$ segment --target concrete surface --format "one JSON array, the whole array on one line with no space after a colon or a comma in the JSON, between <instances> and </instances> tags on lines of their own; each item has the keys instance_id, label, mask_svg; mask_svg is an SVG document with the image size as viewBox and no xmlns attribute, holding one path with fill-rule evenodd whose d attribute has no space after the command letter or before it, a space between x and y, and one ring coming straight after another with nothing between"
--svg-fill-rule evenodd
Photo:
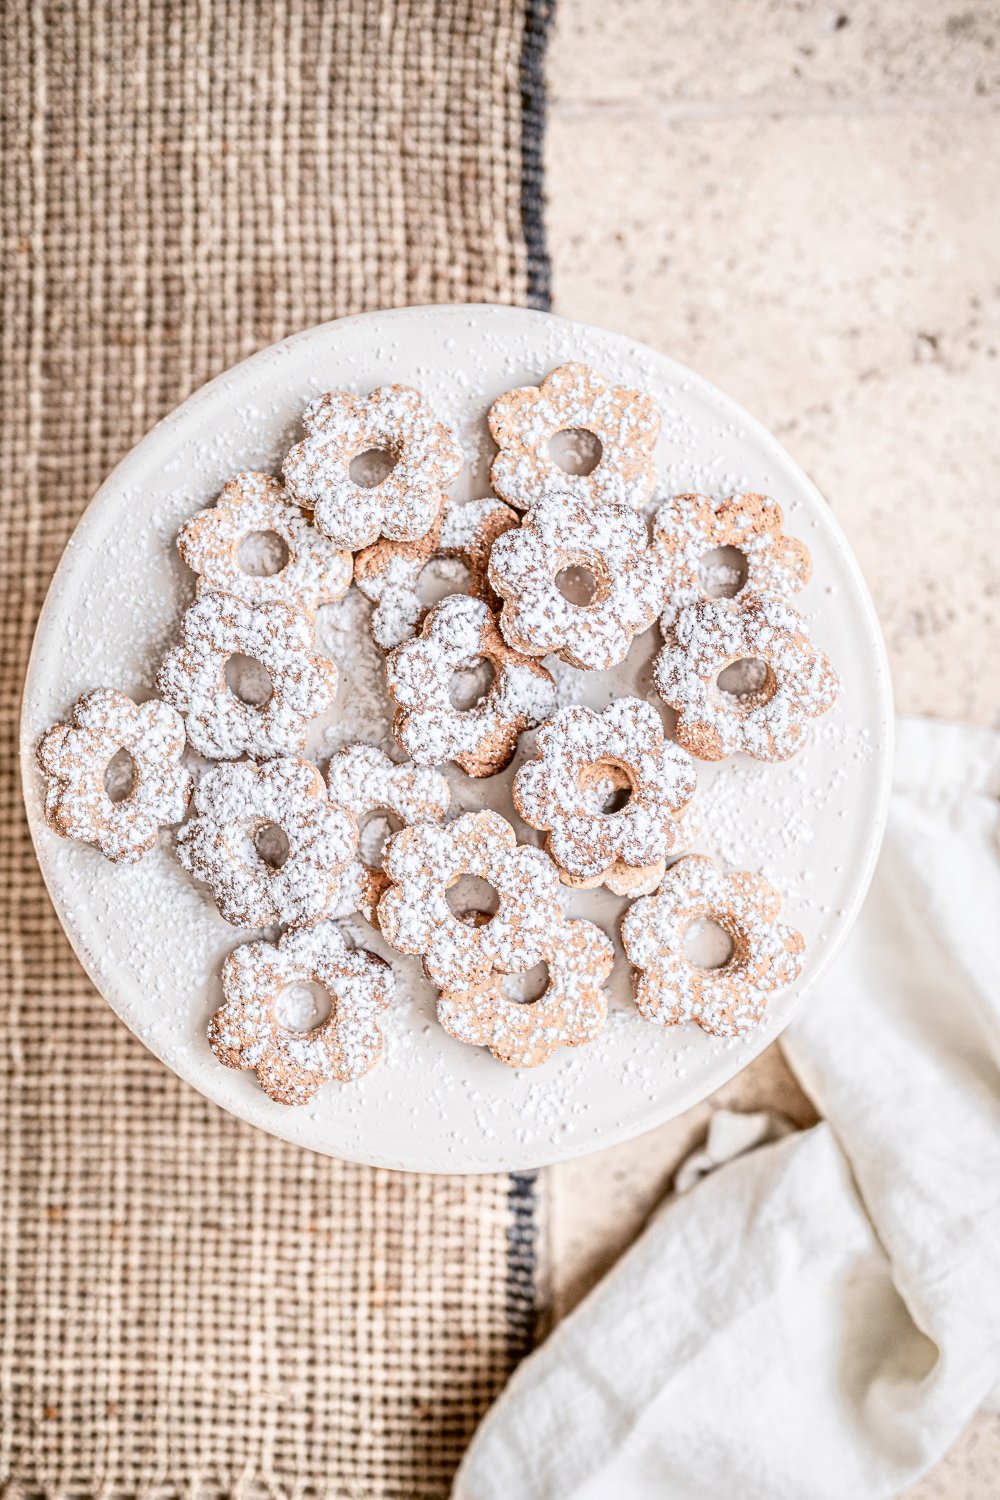
<instances>
[{"instance_id":1,"label":"concrete surface","mask_svg":"<svg viewBox=\"0 0 1000 1500\"><path fill-rule=\"evenodd\" d=\"M835 6L800 0L736 0L712 7L695 0L560 0L549 62L548 219L556 311L640 336L714 380L767 423L816 480L847 530L869 581L889 643L899 710L1000 725L1000 550L993 546L1000 487L1000 250L1000 7L992 0L867 0ZM775 1047L713 1101L637 1141L550 1171L551 1276L556 1316L571 1308L628 1243L666 1190L679 1160L702 1135L712 1104L779 1108L803 1125L813 1114ZM1000 1493L1000 1417L984 1415L907 1500L994 1500Z\"/></svg>"}]
</instances>

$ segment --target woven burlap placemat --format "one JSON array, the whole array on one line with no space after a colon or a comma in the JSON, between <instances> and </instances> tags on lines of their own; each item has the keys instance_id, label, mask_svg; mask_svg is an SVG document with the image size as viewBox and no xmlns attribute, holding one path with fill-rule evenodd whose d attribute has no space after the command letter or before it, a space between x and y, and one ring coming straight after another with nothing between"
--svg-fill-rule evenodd
<instances>
[{"instance_id":1,"label":"woven burlap placemat","mask_svg":"<svg viewBox=\"0 0 1000 1500\"><path fill-rule=\"evenodd\" d=\"M33 4L4 7L2 207L7 240L3 286L0 547L2 586L2 878L9 910L0 929L0 1176L0 1481L13 1496L288 1495L420 1498L443 1495L470 1432L532 1337L535 1200L530 1178L426 1178L366 1169L299 1151L229 1118L170 1075L120 1025L79 969L45 895L21 809L15 746L21 684L36 617L57 559L82 509L111 466L168 410L217 371L294 330L344 313L423 301L545 302L546 270L539 206L540 69L549 5L538 0L152 0Z\"/></svg>"}]
</instances>

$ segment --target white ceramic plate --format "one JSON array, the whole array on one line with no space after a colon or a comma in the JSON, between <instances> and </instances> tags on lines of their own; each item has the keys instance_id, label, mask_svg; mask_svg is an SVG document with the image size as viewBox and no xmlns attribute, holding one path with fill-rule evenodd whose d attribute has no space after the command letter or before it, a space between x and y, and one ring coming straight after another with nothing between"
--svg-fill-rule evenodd
<instances>
[{"instance_id":1,"label":"white ceramic plate","mask_svg":"<svg viewBox=\"0 0 1000 1500\"><path fill-rule=\"evenodd\" d=\"M866 891L883 831L891 754L891 694L876 616L855 562L819 493L768 433L721 393L670 359L627 338L539 313L498 307L453 306L366 315L317 327L267 349L212 382L156 427L108 478L79 525L57 570L38 628L23 704L22 757L26 801L39 859L56 908L84 967L122 1019L163 1062L217 1103L258 1126L318 1151L392 1168L473 1171L535 1166L580 1154L640 1133L696 1103L727 1080L776 1037L844 940ZM739 759L700 769L698 848L733 866L763 871L785 895L783 917L804 932L809 948L800 984L775 999L765 1027L745 1042L718 1040L693 1027L661 1029L643 1021L631 1003L629 969L618 951L607 1030L597 1042L517 1073L445 1035L434 1021L434 994L415 961L390 954L360 917L349 924L356 940L393 959L400 997L385 1025L385 1060L360 1084L324 1087L307 1107L288 1108L267 1100L252 1073L233 1072L213 1060L205 1026L220 999L221 962L247 935L229 926L174 858L169 832L142 862L126 870L109 864L94 850L61 840L45 826L33 748L45 727L66 717L79 692L102 684L150 697L157 665L194 590L175 549L176 530L240 468L278 471L307 401L323 390L344 386L363 393L388 380L414 384L459 432L469 462L454 492L462 499L485 494L493 445L484 419L493 398L571 358L591 363L618 381L652 392L663 412L658 493L752 489L770 492L784 505L788 527L812 549L814 578L796 601L843 678L840 702L814 729L803 753L781 766ZM316 724L309 749L320 761L342 742L359 737L390 745L380 656L369 642L365 602L354 591L320 620L319 634L342 668L339 702L329 721ZM559 673L565 698L599 706L628 690L650 696L649 663L660 639L654 626L613 674ZM527 735L510 771L482 783L454 774L457 808L497 805L531 839L510 808L510 779L532 745ZM605 892L573 892L569 909L600 921L615 937L623 903Z\"/></svg>"}]
</instances>

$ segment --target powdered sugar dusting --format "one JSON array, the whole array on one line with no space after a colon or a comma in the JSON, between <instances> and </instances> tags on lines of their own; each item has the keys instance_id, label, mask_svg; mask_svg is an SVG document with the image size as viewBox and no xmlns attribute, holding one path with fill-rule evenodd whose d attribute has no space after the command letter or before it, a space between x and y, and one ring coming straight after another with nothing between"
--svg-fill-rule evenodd
<instances>
[{"instance_id":1,"label":"powdered sugar dusting","mask_svg":"<svg viewBox=\"0 0 1000 1500\"><path fill-rule=\"evenodd\" d=\"M588 507L610 503L641 508L649 495L655 472L653 452L660 429L660 413L651 397L643 391L613 385L600 371L574 360L551 371L539 385L510 390L493 403L489 415L490 428L500 450L491 468L491 479L497 494L520 509L528 508L553 491L568 493ZM548 448L552 436L568 429L584 429L600 441L602 455L594 468L587 474L570 474L554 461Z\"/></svg>"},{"instance_id":2,"label":"powdered sugar dusting","mask_svg":"<svg viewBox=\"0 0 1000 1500\"><path fill-rule=\"evenodd\" d=\"M537 759L522 766L514 780L513 797L520 815L534 828L548 830L548 851L575 883L589 885L605 882L622 894L638 894L628 876L637 875L641 884L658 883L666 857L677 850L680 833L676 819L694 794L698 777L690 757L666 739L656 709L636 698L619 698L600 715L582 706L563 708L536 735ZM605 812L601 801L617 788L627 796L622 808Z\"/></svg>"},{"instance_id":3,"label":"powdered sugar dusting","mask_svg":"<svg viewBox=\"0 0 1000 1500\"><path fill-rule=\"evenodd\" d=\"M687 855L671 867L658 892L633 903L621 926L625 949L636 970L636 1001L644 1017L661 1025L674 1026L691 1020L707 1031L724 1036L740 1036L759 1024L772 991L789 985L799 974L804 943L800 933L775 921L781 904L779 894L758 876L744 872L725 874L703 856ZM732 941L732 955L718 967L703 967L689 959L684 945L690 927L705 920L717 923Z\"/></svg>"},{"instance_id":4,"label":"powdered sugar dusting","mask_svg":"<svg viewBox=\"0 0 1000 1500\"><path fill-rule=\"evenodd\" d=\"M249 761L215 766L201 777L194 797L193 816L177 834L177 853L186 870L209 885L222 915L232 924L252 928L319 917L328 909L337 888L339 875L357 850L358 826L354 814L330 801L318 768L301 759L281 758L259 766ZM279 866L271 866L260 850L259 833L272 828L280 830L287 851Z\"/></svg>"},{"instance_id":5,"label":"powdered sugar dusting","mask_svg":"<svg viewBox=\"0 0 1000 1500\"><path fill-rule=\"evenodd\" d=\"M180 764L185 742L183 719L171 706L154 700L138 705L117 690L95 689L81 696L74 706L70 723L52 726L38 744L37 763L46 777L45 814L51 826L67 838L97 846L110 861L130 863L139 859L155 845L159 828L182 820L192 789L192 777ZM131 762L129 781L117 788L104 786L107 769L118 752L125 751Z\"/></svg>"},{"instance_id":6,"label":"powdered sugar dusting","mask_svg":"<svg viewBox=\"0 0 1000 1500\"><path fill-rule=\"evenodd\" d=\"M184 715L188 739L195 750L210 758L233 759L244 753L262 757L292 753L303 748L309 722L332 705L338 684L335 665L312 650L313 630L307 618L278 600L254 605L227 593L203 592L183 615L180 643L167 654L156 678L161 695ZM262 664L271 681L272 693L264 703L244 703L231 690L225 678L225 666L232 656L244 656Z\"/></svg>"},{"instance_id":7,"label":"powdered sugar dusting","mask_svg":"<svg viewBox=\"0 0 1000 1500\"><path fill-rule=\"evenodd\" d=\"M656 552L648 545L645 523L638 514L618 504L595 508L558 493L537 502L519 529L508 532L495 543L490 558L489 581L504 601L499 626L507 641L518 650L535 656L553 652L580 669L606 669L623 662L635 634L648 627L663 603L662 572ZM559 589L559 574L574 564L588 570L593 579L593 596L588 603L574 603Z\"/></svg>"},{"instance_id":8,"label":"powdered sugar dusting","mask_svg":"<svg viewBox=\"0 0 1000 1500\"><path fill-rule=\"evenodd\" d=\"M267 474L248 472L238 474L225 485L215 505L191 518L178 533L178 549L185 562L199 577L199 587L232 593L255 605L276 599L311 615L320 605L336 601L346 592L352 580L353 562L349 553L339 550L308 523L298 507L288 501L280 483ZM256 535L277 537L289 555L281 568L260 574L249 573L242 564L243 545Z\"/></svg>"},{"instance_id":9,"label":"powdered sugar dusting","mask_svg":"<svg viewBox=\"0 0 1000 1500\"><path fill-rule=\"evenodd\" d=\"M379 927L390 944L401 952L421 955L428 978L443 988L453 988L484 978L493 968L502 973L523 971L542 961L551 932L562 923L557 873L547 855L535 848L517 844L513 827L497 812L466 813L444 828L426 824L404 829L390 841L382 864L391 884L378 905ZM475 912L454 913L448 900L448 890L464 875L484 880L498 892L498 911L488 920L480 923Z\"/></svg>"},{"instance_id":10,"label":"powdered sugar dusting","mask_svg":"<svg viewBox=\"0 0 1000 1500\"><path fill-rule=\"evenodd\" d=\"M783 534L784 517L780 505L770 496L753 493L731 495L719 503L701 494L681 494L665 499L655 509L653 519L654 544L661 561L665 605L660 626L667 632L681 608L698 602L714 587L727 586L730 598L744 592L764 592L785 596L801 589L810 577L811 561L805 544ZM742 571L719 564L706 579L702 562L706 554L726 548L736 550L742 561Z\"/></svg>"},{"instance_id":11,"label":"powdered sugar dusting","mask_svg":"<svg viewBox=\"0 0 1000 1500\"><path fill-rule=\"evenodd\" d=\"M555 696L551 677L543 667L512 650L503 639L486 603L464 596L452 596L433 608L426 618L420 636L393 649L386 662L388 690L397 706L393 731L399 743L418 765L434 765L450 759L472 776L492 775L507 766L516 750L519 733L542 722L554 704ZM452 675L481 658L489 662L495 674L492 686L480 703L465 709L455 708L448 691Z\"/></svg>"},{"instance_id":12,"label":"powdered sugar dusting","mask_svg":"<svg viewBox=\"0 0 1000 1500\"><path fill-rule=\"evenodd\" d=\"M459 504L447 502L431 529L419 540L406 542L381 541L368 548L357 557L355 575L359 591L375 605L370 624L376 643L386 651L412 637L428 611L419 590L422 572L434 560L455 564L456 578L463 585L449 591L483 599L492 606L496 601L486 577L491 547L499 536L519 523L515 512L492 497Z\"/></svg>"},{"instance_id":13,"label":"powdered sugar dusting","mask_svg":"<svg viewBox=\"0 0 1000 1500\"><path fill-rule=\"evenodd\" d=\"M229 956L223 970L224 1003L215 1013L209 1027L209 1041L218 1059L231 1069L253 1069L264 1092L278 1104L305 1104L326 1081L352 1082L364 1076L380 1058L383 1043L378 1017L391 1003L394 987L391 967L369 951L349 949L335 923L325 920L288 930L276 944L257 942L239 947ZM328 1019L305 1033L294 1030L278 1019L277 1002L284 989L309 980L325 987L332 1002Z\"/></svg>"},{"instance_id":14,"label":"powdered sugar dusting","mask_svg":"<svg viewBox=\"0 0 1000 1500\"><path fill-rule=\"evenodd\" d=\"M550 931L543 953L549 976L543 995L531 1003L520 1003L507 997L501 975L493 971L476 986L461 990L443 990L436 1010L440 1023L449 1034L470 1045L485 1046L496 1059L512 1067L536 1067L548 1060L559 1046L576 1047L593 1041L603 1029L607 1003L602 984L612 970L615 949L597 925L579 921L564 923Z\"/></svg>"},{"instance_id":15,"label":"powdered sugar dusting","mask_svg":"<svg viewBox=\"0 0 1000 1500\"><path fill-rule=\"evenodd\" d=\"M411 387L397 384L376 387L366 399L347 391L328 392L307 406L302 419L307 436L287 453L283 467L287 488L299 503L313 511L316 527L339 546L355 550L374 542L379 535L404 540L420 537L430 528L444 501L446 489L462 469L462 452L449 428L438 420L422 393ZM387 452L395 462L378 484L359 483L351 476L351 461L372 450Z\"/></svg>"},{"instance_id":16,"label":"powdered sugar dusting","mask_svg":"<svg viewBox=\"0 0 1000 1500\"><path fill-rule=\"evenodd\" d=\"M657 690L678 715L675 733L680 743L701 759L717 760L740 750L762 760L785 760L801 747L810 720L828 711L836 699L839 682L826 656L812 645L803 619L782 600L773 595L744 593L735 600L705 599L679 610L653 670ZM726 691L718 679L733 663L760 662L763 670L733 691Z\"/></svg>"},{"instance_id":17,"label":"powdered sugar dusting","mask_svg":"<svg viewBox=\"0 0 1000 1500\"><path fill-rule=\"evenodd\" d=\"M346 810L362 825L358 858L342 871L328 909L332 915L347 916L360 911L369 922L376 922L376 907L388 883L381 866L381 845L397 828L423 822L441 822L450 806L450 787L439 771L409 763L395 764L373 744L354 744L343 748L331 759L327 773L327 784L331 801ZM393 815L393 821L383 817L364 825L362 819L379 811Z\"/></svg>"}]
</instances>

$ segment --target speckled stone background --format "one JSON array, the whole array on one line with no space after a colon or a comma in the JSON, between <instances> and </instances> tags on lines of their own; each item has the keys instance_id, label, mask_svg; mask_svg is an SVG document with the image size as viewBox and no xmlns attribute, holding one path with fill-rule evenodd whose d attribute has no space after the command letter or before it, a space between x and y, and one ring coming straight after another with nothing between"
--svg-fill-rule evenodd
<instances>
[{"instance_id":1,"label":"speckled stone background","mask_svg":"<svg viewBox=\"0 0 1000 1500\"><path fill-rule=\"evenodd\" d=\"M868 0L836 6L804 0L617 0L560 0L549 60L548 221L556 311L642 337L715 381L768 425L816 480L846 529L870 584L888 641L899 710L1000 725L1000 548L994 547L1000 486L1000 4L992 0ZM804 1125L813 1115L775 1047L713 1101L635 1142L550 1172L553 1297L557 1317L572 1306L636 1233L716 1104L777 1107ZM994 1500L1000 1493L1000 1417L985 1414L907 1500Z\"/></svg>"}]
</instances>

